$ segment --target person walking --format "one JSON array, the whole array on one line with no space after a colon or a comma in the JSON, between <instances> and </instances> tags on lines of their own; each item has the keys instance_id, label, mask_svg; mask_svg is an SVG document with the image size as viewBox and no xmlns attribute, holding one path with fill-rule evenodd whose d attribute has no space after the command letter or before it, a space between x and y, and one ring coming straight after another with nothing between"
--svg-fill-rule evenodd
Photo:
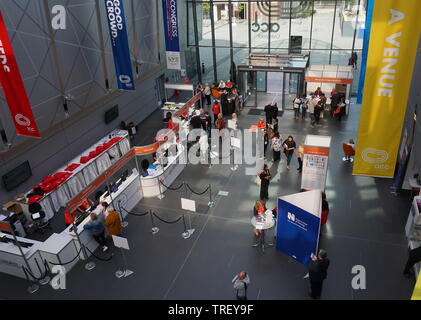
<instances>
[{"instance_id":1,"label":"person walking","mask_svg":"<svg viewBox=\"0 0 421 320\"><path fill-rule=\"evenodd\" d=\"M260 196L260 200L267 200L269 199L268 190L271 177L271 175L269 171L268 166L265 164L263 168L263 170L259 175L261 181Z\"/></svg>"},{"instance_id":2,"label":"person walking","mask_svg":"<svg viewBox=\"0 0 421 320\"><path fill-rule=\"evenodd\" d=\"M299 148L298 146L297 158L299 165L298 169L297 169L300 174L302 171L303 164L304 150L304 142L300 143Z\"/></svg>"},{"instance_id":3,"label":"person walking","mask_svg":"<svg viewBox=\"0 0 421 320\"><path fill-rule=\"evenodd\" d=\"M299 95L298 94L294 100L293 99L294 116L294 120L298 120L300 115L300 111L301 99Z\"/></svg>"},{"instance_id":4,"label":"person walking","mask_svg":"<svg viewBox=\"0 0 421 320\"><path fill-rule=\"evenodd\" d=\"M88 231L99 244L102 248L103 252L104 251L108 250L108 246L107 248L106 243L104 232L105 234L104 219L104 215L100 214L98 217L95 213L91 213L90 216L91 222L88 223L83 226L83 229Z\"/></svg>"},{"instance_id":5,"label":"person walking","mask_svg":"<svg viewBox=\"0 0 421 320\"><path fill-rule=\"evenodd\" d=\"M272 122L268 124L272 124L274 119L275 120L278 121L278 117L279 109L277 103L278 102L274 102L272 103L271 114Z\"/></svg>"},{"instance_id":6,"label":"person walking","mask_svg":"<svg viewBox=\"0 0 421 320\"><path fill-rule=\"evenodd\" d=\"M232 280L234 290L236 290L236 296L237 300L247 300L247 291L248 287L250 284L250 278L248 275L245 271L242 271L236 275Z\"/></svg>"},{"instance_id":7,"label":"person walking","mask_svg":"<svg viewBox=\"0 0 421 320\"><path fill-rule=\"evenodd\" d=\"M275 162L280 160L281 155L282 143L281 138L279 132L275 131L274 136L272 139L272 145L271 145L273 153L273 161Z\"/></svg>"},{"instance_id":8,"label":"person walking","mask_svg":"<svg viewBox=\"0 0 421 320\"><path fill-rule=\"evenodd\" d=\"M218 116L221 112L221 106L218 100L215 100L213 106L212 110L214 117L214 121L215 125L218 118Z\"/></svg>"},{"instance_id":9,"label":"person walking","mask_svg":"<svg viewBox=\"0 0 421 320\"><path fill-rule=\"evenodd\" d=\"M335 112L336 117L338 121L341 121L343 114L344 116L346 112L346 108L345 97L342 97L338 105L337 106L337 110Z\"/></svg>"},{"instance_id":10,"label":"person walking","mask_svg":"<svg viewBox=\"0 0 421 320\"><path fill-rule=\"evenodd\" d=\"M327 276L327 272L330 262L327 256L327 252L321 248L317 257L312 257L309 266L309 278L310 282L311 290L309 294L313 299L320 299L322 290L323 282Z\"/></svg>"},{"instance_id":11,"label":"person walking","mask_svg":"<svg viewBox=\"0 0 421 320\"><path fill-rule=\"evenodd\" d=\"M120 215L113 207L109 206L107 208L107 212L108 214L105 219L104 224L104 225L107 229L109 237L114 235L117 236L121 236L122 232L122 229Z\"/></svg>"},{"instance_id":12,"label":"person walking","mask_svg":"<svg viewBox=\"0 0 421 320\"><path fill-rule=\"evenodd\" d=\"M320 125L320 119L322 110L322 106L320 102L320 100L316 105L314 111L315 125L318 126Z\"/></svg>"},{"instance_id":13,"label":"person walking","mask_svg":"<svg viewBox=\"0 0 421 320\"><path fill-rule=\"evenodd\" d=\"M283 143L284 150L284 154L285 154L287 159L287 163L286 167L289 171L290 169L290 164L294 151L296 147L296 144L292 136L289 136Z\"/></svg>"},{"instance_id":14,"label":"person walking","mask_svg":"<svg viewBox=\"0 0 421 320\"><path fill-rule=\"evenodd\" d=\"M315 109L317 104L318 103L315 95L313 94L312 94L310 99L308 102L308 111L310 116L311 122L311 126L313 129L316 123L315 113Z\"/></svg>"},{"instance_id":15,"label":"person walking","mask_svg":"<svg viewBox=\"0 0 421 320\"><path fill-rule=\"evenodd\" d=\"M205 96L207 105L210 105L211 103L211 90L208 83L206 83L205 87L203 92Z\"/></svg>"},{"instance_id":16,"label":"person walking","mask_svg":"<svg viewBox=\"0 0 421 320\"><path fill-rule=\"evenodd\" d=\"M266 119L266 125L268 125L272 124L273 108L273 107L272 103L268 103L264 108L265 115Z\"/></svg>"},{"instance_id":17,"label":"person walking","mask_svg":"<svg viewBox=\"0 0 421 320\"><path fill-rule=\"evenodd\" d=\"M301 114L301 118L303 119L307 118L306 117L308 106L308 98L305 96L304 95L301 99L300 108Z\"/></svg>"},{"instance_id":18,"label":"person walking","mask_svg":"<svg viewBox=\"0 0 421 320\"><path fill-rule=\"evenodd\" d=\"M208 111L205 111L203 117L201 118L202 128L209 136L210 134L212 125L212 121Z\"/></svg>"},{"instance_id":19,"label":"person walking","mask_svg":"<svg viewBox=\"0 0 421 320\"><path fill-rule=\"evenodd\" d=\"M236 130L238 129L238 118L236 113L233 113L232 115L232 119L231 119L234 125L234 128L231 129Z\"/></svg>"},{"instance_id":20,"label":"person walking","mask_svg":"<svg viewBox=\"0 0 421 320\"><path fill-rule=\"evenodd\" d=\"M225 126L225 119L224 121L223 116L221 112L220 114L218 114L216 123L215 124L216 127L219 131L219 136L222 137L224 132Z\"/></svg>"}]
</instances>

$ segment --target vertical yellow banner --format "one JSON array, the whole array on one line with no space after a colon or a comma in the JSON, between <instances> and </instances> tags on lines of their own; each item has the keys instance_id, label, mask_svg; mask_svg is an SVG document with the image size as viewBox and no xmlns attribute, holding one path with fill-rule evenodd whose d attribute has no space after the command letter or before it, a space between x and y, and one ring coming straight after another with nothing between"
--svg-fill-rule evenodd
<instances>
[{"instance_id":1,"label":"vertical yellow banner","mask_svg":"<svg viewBox=\"0 0 421 320\"><path fill-rule=\"evenodd\" d=\"M421 0L375 0L369 47L363 99L361 111L356 153L353 174L382 177L393 178L403 123L407 106L416 54L420 38L421 26L419 15L421 11Z\"/></svg>"}]
</instances>

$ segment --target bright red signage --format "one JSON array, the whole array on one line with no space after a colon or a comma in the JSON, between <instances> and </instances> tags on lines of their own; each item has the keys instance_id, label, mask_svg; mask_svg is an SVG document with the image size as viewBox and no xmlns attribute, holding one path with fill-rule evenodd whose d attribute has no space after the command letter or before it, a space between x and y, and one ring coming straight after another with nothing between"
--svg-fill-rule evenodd
<instances>
[{"instance_id":1,"label":"bright red signage","mask_svg":"<svg viewBox=\"0 0 421 320\"><path fill-rule=\"evenodd\" d=\"M0 83L3 89L6 100L18 135L40 138L40 134L37 127L32 111L17 64L6 28L1 11L0 13Z\"/></svg>"}]
</instances>

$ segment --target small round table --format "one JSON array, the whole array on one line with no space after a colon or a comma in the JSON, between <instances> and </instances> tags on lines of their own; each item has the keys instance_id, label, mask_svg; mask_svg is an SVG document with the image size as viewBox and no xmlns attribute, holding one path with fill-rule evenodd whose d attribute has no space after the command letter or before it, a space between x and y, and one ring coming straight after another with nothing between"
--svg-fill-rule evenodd
<instances>
[{"instance_id":1,"label":"small round table","mask_svg":"<svg viewBox=\"0 0 421 320\"><path fill-rule=\"evenodd\" d=\"M273 218L272 223L268 224L267 225L266 220L261 228L257 229L262 231L260 238L258 242L252 245L252 247L257 247L261 246L263 252L263 254L265 250L265 246L271 247L274 244L268 243L265 241L265 234L266 230L273 228L275 224L275 220ZM256 229L256 217L254 217L251 219L251 223Z\"/></svg>"}]
</instances>

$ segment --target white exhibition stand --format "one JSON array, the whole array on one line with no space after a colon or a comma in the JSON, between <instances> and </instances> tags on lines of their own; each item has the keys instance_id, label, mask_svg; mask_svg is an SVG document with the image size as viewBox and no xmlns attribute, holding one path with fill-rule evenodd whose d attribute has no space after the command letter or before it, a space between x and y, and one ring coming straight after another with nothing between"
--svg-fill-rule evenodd
<instances>
[{"instance_id":1,"label":"white exhibition stand","mask_svg":"<svg viewBox=\"0 0 421 320\"><path fill-rule=\"evenodd\" d=\"M328 164L330 147L331 143L331 136L307 135L304 144L304 150L303 165L301 185L301 189L310 190L319 189L324 191L326 183Z\"/></svg>"}]
</instances>

